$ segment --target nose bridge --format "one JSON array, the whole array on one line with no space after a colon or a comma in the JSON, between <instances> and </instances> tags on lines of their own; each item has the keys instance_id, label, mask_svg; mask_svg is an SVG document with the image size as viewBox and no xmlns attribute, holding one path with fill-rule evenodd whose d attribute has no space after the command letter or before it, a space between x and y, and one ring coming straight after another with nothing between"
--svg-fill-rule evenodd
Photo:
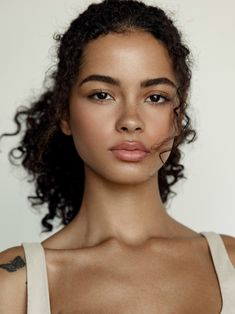
<instances>
[{"instance_id":1,"label":"nose bridge","mask_svg":"<svg viewBox=\"0 0 235 314\"><path fill-rule=\"evenodd\" d=\"M117 124L116 122L116 127L119 131L134 132L138 131L139 132L143 131L144 127L144 124L141 118L139 111L139 106L137 100L129 95L129 97L122 101L121 108L121 112L118 117Z\"/></svg>"}]
</instances>

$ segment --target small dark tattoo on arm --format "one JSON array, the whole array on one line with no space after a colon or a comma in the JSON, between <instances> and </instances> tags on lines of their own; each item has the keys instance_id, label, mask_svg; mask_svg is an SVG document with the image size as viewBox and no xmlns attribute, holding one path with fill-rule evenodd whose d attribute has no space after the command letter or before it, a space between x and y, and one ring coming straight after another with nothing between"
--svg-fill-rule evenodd
<instances>
[{"instance_id":1,"label":"small dark tattoo on arm","mask_svg":"<svg viewBox=\"0 0 235 314\"><path fill-rule=\"evenodd\" d=\"M9 272L14 272L21 268L25 266L25 261L19 256L18 256L13 259L13 260L8 263L4 264L0 264L0 268L2 268L8 271Z\"/></svg>"}]
</instances>

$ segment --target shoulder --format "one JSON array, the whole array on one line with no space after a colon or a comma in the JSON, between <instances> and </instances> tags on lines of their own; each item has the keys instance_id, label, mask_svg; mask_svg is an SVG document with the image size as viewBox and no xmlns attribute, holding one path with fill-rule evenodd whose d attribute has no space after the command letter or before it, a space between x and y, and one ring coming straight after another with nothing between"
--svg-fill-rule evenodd
<instances>
[{"instance_id":1,"label":"shoulder","mask_svg":"<svg viewBox=\"0 0 235 314\"><path fill-rule=\"evenodd\" d=\"M5 250L0 253L0 276L1 282L2 284L3 280L8 282L12 278L15 280L17 276L21 275L21 277L23 273L26 274L25 269L26 268L24 252L23 247L19 246L17 246Z\"/></svg>"},{"instance_id":2,"label":"shoulder","mask_svg":"<svg viewBox=\"0 0 235 314\"><path fill-rule=\"evenodd\" d=\"M0 253L0 313L25 313L26 291L26 268L24 252L23 248L21 246L17 246L8 249Z\"/></svg>"},{"instance_id":3,"label":"shoulder","mask_svg":"<svg viewBox=\"0 0 235 314\"><path fill-rule=\"evenodd\" d=\"M228 235L224 234L220 234L221 237L224 243L230 259L234 267L235 267L235 237Z\"/></svg>"}]
</instances>

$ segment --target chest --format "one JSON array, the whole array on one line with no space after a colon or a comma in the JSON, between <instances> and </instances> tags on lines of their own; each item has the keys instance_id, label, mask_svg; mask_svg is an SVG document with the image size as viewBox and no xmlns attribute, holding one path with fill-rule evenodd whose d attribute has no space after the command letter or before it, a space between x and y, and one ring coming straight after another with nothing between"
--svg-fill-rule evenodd
<instances>
[{"instance_id":1,"label":"chest","mask_svg":"<svg viewBox=\"0 0 235 314\"><path fill-rule=\"evenodd\" d=\"M120 314L128 314L132 313L139 314L147 313L152 314L158 313L165 314L182 314L186 313L197 314L213 314L220 313L221 305L221 297L218 282L213 268L210 259L188 255L176 254L156 254L146 255L142 254L116 254L95 258L85 263L76 263L72 262L63 265L63 271L56 269L49 271L49 282L52 313L68 314L91 313L103 314L107 313Z\"/></svg>"}]
</instances>

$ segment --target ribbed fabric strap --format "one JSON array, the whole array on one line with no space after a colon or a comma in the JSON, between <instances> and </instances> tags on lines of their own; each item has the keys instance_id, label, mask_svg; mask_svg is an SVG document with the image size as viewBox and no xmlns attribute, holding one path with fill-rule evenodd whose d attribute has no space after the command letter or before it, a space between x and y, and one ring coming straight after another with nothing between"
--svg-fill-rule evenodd
<instances>
[{"instance_id":1,"label":"ribbed fabric strap","mask_svg":"<svg viewBox=\"0 0 235 314\"><path fill-rule=\"evenodd\" d=\"M210 231L211 232L201 232L202 235L206 237L208 243L212 258L215 270L218 278L223 304L221 314L235 314L235 269L230 259L222 238L220 235L214 232Z\"/></svg>"},{"instance_id":2,"label":"ribbed fabric strap","mask_svg":"<svg viewBox=\"0 0 235 314\"><path fill-rule=\"evenodd\" d=\"M21 243L24 249L26 261L27 277L27 314L51 314L50 307L49 294L47 274L44 249L40 243Z\"/></svg>"}]
</instances>

